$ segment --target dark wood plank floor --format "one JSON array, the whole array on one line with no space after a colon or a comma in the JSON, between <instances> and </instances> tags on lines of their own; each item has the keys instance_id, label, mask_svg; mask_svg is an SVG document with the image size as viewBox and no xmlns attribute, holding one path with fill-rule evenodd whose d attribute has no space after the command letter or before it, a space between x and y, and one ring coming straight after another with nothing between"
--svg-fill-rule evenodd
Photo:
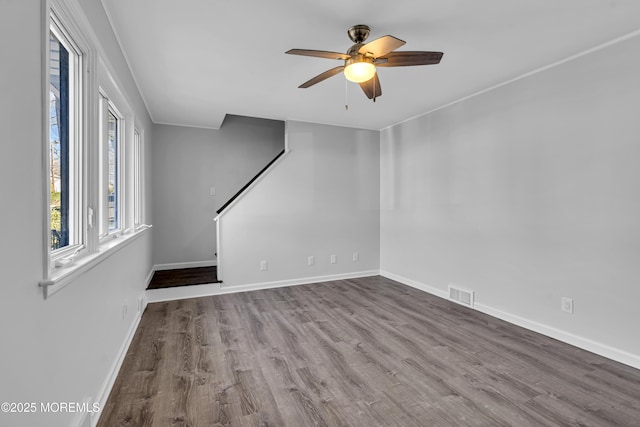
<instances>
[{"instance_id":1,"label":"dark wood plank floor","mask_svg":"<svg viewBox=\"0 0 640 427\"><path fill-rule=\"evenodd\" d=\"M218 283L217 270L215 265L210 267L200 267L180 269L162 270L155 271L147 289L155 289L193 285L214 283Z\"/></svg>"},{"instance_id":2,"label":"dark wood plank floor","mask_svg":"<svg viewBox=\"0 0 640 427\"><path fill-rule=\"evenodd\" d=\"M285 426L556 426L561 425L640 426L640 371L432 296L381 277L374 277L152 304L148 305L99 422L99 426Z\"/></svg>"}]
</instances>

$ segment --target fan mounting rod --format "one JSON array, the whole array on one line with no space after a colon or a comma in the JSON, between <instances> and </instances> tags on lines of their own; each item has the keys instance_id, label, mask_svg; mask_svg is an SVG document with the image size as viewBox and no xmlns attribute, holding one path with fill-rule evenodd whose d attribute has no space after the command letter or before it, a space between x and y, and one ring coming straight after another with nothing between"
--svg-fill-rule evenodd
<instances>
[{"instance_id":1,"label":"fan mounting rod","mask_svg":"<svg viewBox=\"0 0 640 427\"><path fill-rule=\"evenodd\" d=\"M362 43L368 38L370 31L369 26L365 25L355 25L350 27L347 32L350 39L355 43Z\"/></svg>"}]
</instances>

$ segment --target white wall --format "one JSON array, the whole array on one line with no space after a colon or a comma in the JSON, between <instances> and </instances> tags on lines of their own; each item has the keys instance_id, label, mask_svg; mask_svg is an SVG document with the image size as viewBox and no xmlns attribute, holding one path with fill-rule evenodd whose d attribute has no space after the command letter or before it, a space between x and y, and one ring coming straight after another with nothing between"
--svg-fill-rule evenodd
<instances>
[{"instance_id":1,"label":"white wall","mask_svg":"<svg viewBox=\"0 0 640 427\"><path fill-rule=\"evenodd\" d=\"M284 149L284 122L279 121L228 115L219 130L162 125L154 125L153 178L154 206L154 247L153 258L155 264L166 264L211 261L215 259L216 241L214 219L217 210ZM210 196L210 187L215 187L215 196Z\"/></svg>"},{"instance_id":2,"label":"white wall","mask_svg":"<svg viewBox=\"0 0 640 427\"><path fill-rule=\"evenodd\" d=\"M2 245L0 291L0 327L3 348L0 352L0 402L81 402L87 397L96 399L136 318L136 299L144 290L146 277L151 267L151 233L147 232L44 302L38 283L43 277L43 181L41 70L43 66L41 55L41 41L44 30L41 26L41 7L44 2L0 0L0 50L3 58L12 58L0 67L0 128L2 132L2 167L0 173L2 209L0 215ZM0 425L23 426L68 426L76 414L0 414ZM107 27L105 15L98 0L82 1L96 32ZM150 121L137 91L130 94L136 114L147 131L148 143L152 138ZM128 89L135 87L121 56L109 56L114 68ZM97 32L101 41L110 52L118 52L112 33ZM126 302L130 306L125 319L121 320L121 305Z\"/></svg>"},{"instance_id":3,"label":"white wall","mask_svg":"<svg viewBox=\"0 0 640 427\"><path fill-rule=\"evenodd\" d=\"M327 276L377 270L379 265L379 132L297 122L288 122L286 131L290 153L250 191L221 217L221 258L224 287ZM259 271L260 260L268 261L268 271ZM360 262L352 262L352 252L359 252ZM337 254L337 264L329 264L330 254ZM315 256L315 265L307 266L308 256Z\"/></svg>"},{"instance_id":4,"label":"white wall","mask_svg":"<svg viewBox=\"0 0 640 427\"><path fill-rule=\"evenodd\" d=\"M539 327L606 353L609 349L622 360L640 366L640 336L638 308L640 297L640 189L640 121L637 116L640 111L640 38L636 37L383 131L381 135L381 269L444 293L451 282L476 291L477 302L488 311L496 310L531 322ZM560 297L574 298L575 315L560 312Z\"/></svg>"}]
</instances>

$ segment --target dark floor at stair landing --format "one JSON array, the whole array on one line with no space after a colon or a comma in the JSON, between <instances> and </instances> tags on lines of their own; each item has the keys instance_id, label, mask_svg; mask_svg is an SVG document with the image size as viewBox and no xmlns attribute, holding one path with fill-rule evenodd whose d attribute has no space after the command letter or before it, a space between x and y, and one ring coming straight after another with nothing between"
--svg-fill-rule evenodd
<instances>
[{"instance_id":1,"label":"dark floor at stair landing","mask_svg":"<svg viewBox=\"0 0 640 427\"><path fill-rule=\"evenodd\" d=\"M165 270L160 270L155 272L147 289L156 289L214 283L219 283L217 276L217 267L213 266L209 267L201 267L181 269Z\"/></svg>"}]
</instances>

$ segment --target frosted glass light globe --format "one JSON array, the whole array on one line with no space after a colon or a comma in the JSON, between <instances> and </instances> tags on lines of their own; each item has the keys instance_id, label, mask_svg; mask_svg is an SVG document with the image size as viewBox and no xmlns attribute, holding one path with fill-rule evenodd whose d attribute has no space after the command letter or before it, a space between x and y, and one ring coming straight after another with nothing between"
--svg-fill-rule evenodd
<instances>
[{"instance_id":1,"label":"frosted glass light globe","mask_svg":"<svg viewBox=\"0 0 640 427\"><path fill-rule=\"evenodd\" d=\"M360 83L365 82L373 78L376 72L376 68L374 64L370 62L365 61L363 62L354 62L346 66L344 70L344 74L347 79L351 81L356 83Z\"/></svg>"}]
</instances>

